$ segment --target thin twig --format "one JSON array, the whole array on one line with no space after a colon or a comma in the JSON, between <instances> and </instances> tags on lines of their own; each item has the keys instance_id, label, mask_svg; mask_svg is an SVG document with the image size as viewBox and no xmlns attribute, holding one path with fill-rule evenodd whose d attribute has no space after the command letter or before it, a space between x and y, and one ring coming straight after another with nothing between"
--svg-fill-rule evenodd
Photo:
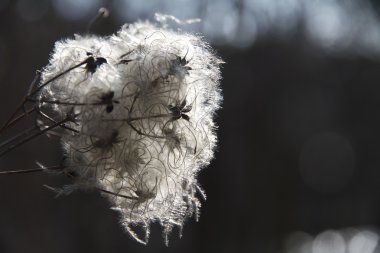
<instances>
[{"instance_id":1,"label":"thin twig","mask_svg":"<svg viewBox=\"0 0 380 253\"><path fill-rule=\"evenodd\" d=\"M6 122L0 129L0 133L1 133L6 129L12 124L13 124L24 117L29 113L25 112L17 117L18 118L14 119L16 115L25 105L29 98L36 94L39 91L46 86L60 77L66 74L72 70L81 66L88 63L91 57L88 57L88 58L64 71L58 74L47 81L38 87L34 89L36 83L40 76L40 72L38 71L28 90L27 95L23 97L20 104L19 105L11 116Z\"/></svg>"},{"instance_id":2,"label":"thin twig","mask_svg":"<svg viewBox=\"0 0 380 253\"><path fill-rule=\"evenodd\" d=\"M30 173L39 172L50 170L57 170L66 168L66 166L58 165L57 166L45 167L41 167L32 169L20 170L4 171L0 171L0 175L18 174Z\"/></svg>"},{"instance_id":3,"label":"thin twig","mask_svg":"<svg viewBox=\"0 0 380 253\"><path fill-rule=\"evenodd\" d=\"M69 116L64 119L34 134L33 134L26 138L21 140L13 145L9 146L8 148L1 152L0 153L0 157L1 157L7 153L27 142L31 140L36 137L37 137L50 130L62 124L71 120L73 119Z\"/></svg>"},{"instance_id":4,"label":"thin twig","mask_svg":"<svg viewBox=\"0 0 380 253\"><path fill-rule=\"evenodd\" d=\"M138 200L139 199L138 197L134 197L120 194L116 193L106 190L102 189L97 187L97 189L101 191L102 192L109 194L114 195L118 197L122 197L128 199L134 200Z\"/></svg>"}]
</instances>

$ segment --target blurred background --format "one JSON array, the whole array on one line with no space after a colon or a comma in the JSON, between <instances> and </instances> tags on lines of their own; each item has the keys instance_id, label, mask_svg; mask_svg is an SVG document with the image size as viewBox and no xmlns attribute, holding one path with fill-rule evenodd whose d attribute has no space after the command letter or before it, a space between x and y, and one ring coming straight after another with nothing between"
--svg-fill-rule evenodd
<instances>
[{"instance_id":1,"label":"blurred background","mask_svg":"<svg viewBox=\"0 0 380 253\"><path fill-rule=\"evenodd\" d=\"M159 226L154 224L149 246L142 246L125 234L119 225L117 214L109 209L109 203L96 192L75 192L69 196L56 198L43 185L59 187L69 183L66 178L47 174L8 175L0 177L0 253L44 252L179 252L330 253L380 253L379 233L380 221L380 25L379 16L380 6L376 1L330 0L146 0L0 0L0 122L4 122L16 107L38 69L46 65L55 41L85 32L87 24L103 5L109 9L110 17L94 25L92 32L101 35L109 35L117 31L122 24L142 19L153 20L156 12L173 15L181 19L201 18L202 22L184 26L180 29L202 34L215 48L226 63L222 71L223 107L217 116L219 141L216 158L208 168L201 172L199 179L208 196L202 210L200 221L189 220L184 228L183 238L179 239L176 231L172 234L169 247L165 247ZM58 141L43 136L0 158L0 170L23 169L34 168L36 160L48 165L58 164L62 157ZM3 135L3 140L31 124L30 119Z\"/></svg>"}]
</instances>

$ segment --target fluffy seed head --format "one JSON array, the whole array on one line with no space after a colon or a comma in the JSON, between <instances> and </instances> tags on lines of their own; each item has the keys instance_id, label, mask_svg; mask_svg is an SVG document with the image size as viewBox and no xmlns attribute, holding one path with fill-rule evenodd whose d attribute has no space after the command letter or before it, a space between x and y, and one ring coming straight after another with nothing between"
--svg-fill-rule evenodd
<instances>
[{"instance_id":1,"label":"fluffy seed head","mask_svg":"<svg viewBox=\"0 0 380 253\"><path fill-rule=\"evenodd\" d=\"M198 218L200 204L197 195L204 195L197 182L196 177L200 169L209 164L216 144L215 127L213 116L221 101L219 85L221 60L214 55L209 47L200 37L178 31L170 30L148 22L139 22L123 26L117 34L109 37L81 36L57 42L49 64L43 71L38 106L56 117L63 118L70 114L75 115L75 120L66 124L66 129L61 134L62 143L66 152L68 167L75 177L74 187L100 188L109 199L113 208L121 213L121 221L127 232L140 242L147 243L150 223L157 221L162 225L166 243L173 226L182 226L187 217L194 215ZM143 235L133 232L136 225L143 229ZM54 79L49 85L42 86L46 81Z\"/></svg>"}]
</instances>

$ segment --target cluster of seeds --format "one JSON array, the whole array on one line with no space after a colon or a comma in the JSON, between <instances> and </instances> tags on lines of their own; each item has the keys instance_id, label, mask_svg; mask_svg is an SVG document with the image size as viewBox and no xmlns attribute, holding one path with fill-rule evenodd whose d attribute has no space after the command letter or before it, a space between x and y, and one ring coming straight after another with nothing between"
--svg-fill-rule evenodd
<instances>
[{"instance_id":1,"label":"cluster of seeds","mask_svg":"<svg viewBox=\"0 0 380 253\"><path fill-rule=\"evenodd\" d=\"M181 228L186 218L194 215L198 217L200 203L197 196L204 195L197 182L196 177L200 169L209 164L216 144L215 127L213 116L221 101L219 85L221 60L214 55L207 44L197 36L167 29L148 22L138 22L123 27L117 34L109 37L81 36L56 43L49 65L43 70L36 100L40 112L44 113L45 119L41 120L40 129L46 128L46 117L58 124L63 129L55 134L60 134L66 157L64 173L73 179L73 184L64 188L61 193L67 193L77 188L99 188L109 199L114 209L120 211L122 223L128 233L141 243L147 243L150 223L157 221L162 225L166 244L168 236L174 226ZM139 234L134 231L135 226L141 227L145 233Z\"/></svg>"}]
</instances>

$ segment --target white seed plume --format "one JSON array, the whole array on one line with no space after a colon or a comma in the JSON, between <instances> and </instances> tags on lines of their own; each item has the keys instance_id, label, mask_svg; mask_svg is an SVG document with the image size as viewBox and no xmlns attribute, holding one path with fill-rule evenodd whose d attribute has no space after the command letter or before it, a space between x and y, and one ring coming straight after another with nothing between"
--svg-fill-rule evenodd
<instances>
[{"instance_id":1,"label":"white seed plume","mask_svg":"<svg viewBox=\"0 0 380 253\"><path fill-rule=\"evenodd\" d=\"M121 222L128 233L141 243L147 243L150 223L157 221L162 225L166 244L173 226L177 226L181 229L186 218L194 215L198 218L200 204L197 195L204 195L197 182L196 176L201 169L210 163L216 143L215 128L212 115L218 109L221 99L219 85L221 60L212 53L209 47L200 37L178 31L170 30L148 22L138 22L123 27L117 34L109 37L79 36L56 43L49 65L43 70L38 103L42 111L48 112L56 118L62 119L70 115L70 120L65 125L66 129L60 134L67 158L66 173L74 178L73 186L65 188L67 193L75 188L99 188L110 199L111 205L121 213ZM139 235L133 230L136 226L142 228L144 235ZM53 78L47 86L43 84Z\"/></svg>"}]
</instances>

